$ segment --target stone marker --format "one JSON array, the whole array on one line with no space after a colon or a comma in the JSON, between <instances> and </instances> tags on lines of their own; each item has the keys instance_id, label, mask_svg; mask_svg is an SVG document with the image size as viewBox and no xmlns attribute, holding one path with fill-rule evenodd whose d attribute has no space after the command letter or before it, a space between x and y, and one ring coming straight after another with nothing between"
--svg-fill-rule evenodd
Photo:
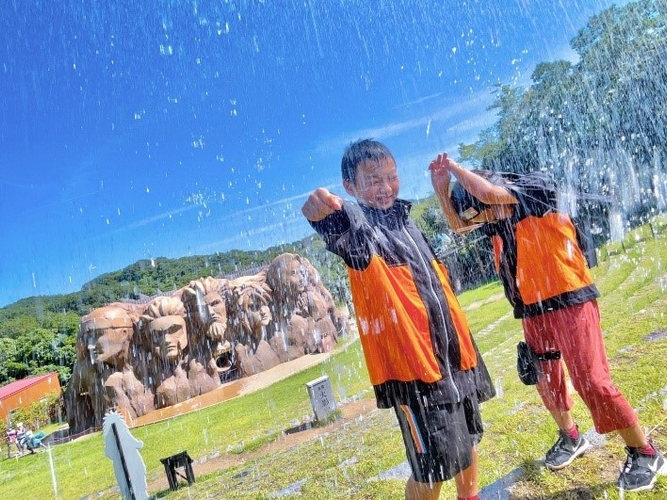
<instances>
[{"instance_id":1,"label":"stone marker","mask_svg":"<svg viewBox=\"0 0 667 500\"><path fill-rule=\"evenodd\" d=\"M336 408L336 404L333 393L330 381L328 376L324 376L306 383L307 388L316 421L325 421Z\"/></svg>"}]
</instances>

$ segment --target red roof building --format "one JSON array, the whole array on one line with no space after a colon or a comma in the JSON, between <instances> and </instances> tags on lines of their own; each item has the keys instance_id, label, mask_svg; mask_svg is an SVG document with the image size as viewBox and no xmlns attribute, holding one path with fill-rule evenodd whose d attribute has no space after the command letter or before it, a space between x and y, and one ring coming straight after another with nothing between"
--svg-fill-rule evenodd
<instances>
[{"instance_id":1,"label":"red roof building","mask_svg":"<svg viewBox=\"0 0 667 500\"><path fill-rule=\"evenodd\" d=\"M61 389L57 373L52 371L51 373L29 377L13 382L4 386L0 387L0 418L6 423L12 412L20 408L27 408L33 403L43 399L47 394L55 392L60 393Z\"/></svg>"}]
</instances>

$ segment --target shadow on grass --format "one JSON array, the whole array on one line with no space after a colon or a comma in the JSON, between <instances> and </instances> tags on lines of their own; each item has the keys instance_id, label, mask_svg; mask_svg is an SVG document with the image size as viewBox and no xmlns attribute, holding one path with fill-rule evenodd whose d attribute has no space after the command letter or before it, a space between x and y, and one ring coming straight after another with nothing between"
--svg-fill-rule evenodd
<instances>
[{"instance_id":1,"label":"shadow on grass","mask_svg":"<svg viewBox=\"0 0 667 500\"><path fill-rule=\"evenodd\" d=\"M618 489L615 481L611 481L589 485L576 485L569 489L565 489L556 492L548 493L541 491L544 487L541 478L546 469L539 461L529 460L525 460L520 467L513 472L515 482L512 486L511 493L507 498L513 500L593 500L603 498L607 498L610 490Z\"/></svg>"},{"instance_id":2,"label":"shadow on grass","mask_svg":"<svg viewBox=\"0 0 667 500\"><path fill-rule=\"evenodd\" d=\"M549 494L536 494L534 491L530 493L516 493L513 491L510 497L513 500L594 500L603 498L607 498L607 494L610 489L616 488L615 483L611 482L590 486L581 486L570 489ZM529 489L535 489L531 485Z\"/></svg>"},{"instance_id":3,"label":"shadow on grass","mask_svg":"<svg viewBox=\"0 0 667 500\"><path fill-rule=\"evenodd\" d=\"M155 500L163 498L165 498L172 492L170 489L166 489L158 492L153 495L154 496L149 497L150 499L151 500Z\"/></svg>"},{"instance_id":4,"label":"shadow on grass","mask_svg":"<svg viewBox=\"0 0 667 500\"><path fill-rule=\"evenodd\" d=\"M616 487L614 483L609 483L607 484L598 485L591 487L580 487L565 491L560 492L544 497L533 497L548 500L591 500L605 498L606 491L610 488Z\"/></svg>"}]
</instances>

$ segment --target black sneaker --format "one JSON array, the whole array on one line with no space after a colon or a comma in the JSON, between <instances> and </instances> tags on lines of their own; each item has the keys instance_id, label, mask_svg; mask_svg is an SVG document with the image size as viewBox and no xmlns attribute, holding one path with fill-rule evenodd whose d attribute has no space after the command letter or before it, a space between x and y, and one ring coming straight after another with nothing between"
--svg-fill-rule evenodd
<instances>
[{"instance_id":1,"label":"black sneaker","mask_svg":"<svg viewBox=\"0 0 667 500\"><path fill-rule=\"evenodd\" d=\"M590 448L590 444L581 434L578 439L571 438L565 431L559 430L559 436L556 442L546 454L544 461L544 465L551 470L559 470L569 465L573 460L581 455Z\"/></svg>"},{"instance_id":2,"label":"black sneaker","mask_svg":"<svg viewBox=\"0 0 667 500\"><path fill-rule=\"evenodd\" d=\"M645 455L640 452L638 448L626 447L627 457L623 470L620 475L618 482L619 487L626 491L643 491L652 489L656 481L658 474L667 474L667 462L661 454L657 452L655 455Z\"/></svg>"}]
</instances>

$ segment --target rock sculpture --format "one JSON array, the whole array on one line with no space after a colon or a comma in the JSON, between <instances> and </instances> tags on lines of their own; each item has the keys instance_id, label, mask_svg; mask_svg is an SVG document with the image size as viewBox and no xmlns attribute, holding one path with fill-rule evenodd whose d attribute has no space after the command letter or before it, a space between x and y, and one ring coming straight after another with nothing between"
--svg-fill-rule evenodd
<instances>
[{"instance_id":1,"label":"rock sculpture","mask_svg":"<svg viewBox=\"0 0 667 500\"><path fill-rule=\"evenodd\" d=\"M150 388L145 386L140 380L146 376L144 372L136 372L132 361L142 359L137 354L132 343L135 336L137 320L136 309L126 304L115 303L102 308L96 309L82 319L77 340L77 359L66 393L66 406L76 412L77 421L81 422L77 428L100 427L106 408L120 407L132 418L145 414L154 409L154 395Z\"/></svg>"},{"instance_id":2,"label":"rock sculpture","mask_svg":"<svg viewBox=\"0 0 667 500\"><path fill-rule=\"evenodd\" d=\"M306 258L285 252L256 274L230 279L207 277L196 280L169 295L155 297L146 304L116 302L94 310L82 319L77 342L77 359L64 396L71 434L76 434L92 427L101 428L105 412L116 409L129 420L214 390L226 381L255 374L307 354L330 351L340 335L346 332L346 319L337 310L330 293L322 283L314 266Z\"/></svg>"},{"instance_id":3,"label":"rock sculpture","mask_svg":"<svg viewBox=\"0 0 667 500\"><path fill-rule=\"evenodd\" d=\"M189 347L184 305L178 297L158 297L148 304L145 312L141 317L140 329L143 346L150 354L147 365L149 369L151 385L153 386L156 398L156 407L161 408L173 405L186 400L193 396L187 371Z\"/></svg>"},{"instance_id":4,"label":"rock sculpture","mask_svg":"<svg viewBox=\"0 0 667 500\"><path fill-rule=\"evenodd\" d=\"M273 291L272 313L279 331L286 334L284 338L288 348L295 345L309 353L330 351L337 339L337 332L344 328L332 297L321 282L316 269L308 261L297 254L286 253L274 258L266 273L266 282Z\"/></svg>"}]
</instances>

